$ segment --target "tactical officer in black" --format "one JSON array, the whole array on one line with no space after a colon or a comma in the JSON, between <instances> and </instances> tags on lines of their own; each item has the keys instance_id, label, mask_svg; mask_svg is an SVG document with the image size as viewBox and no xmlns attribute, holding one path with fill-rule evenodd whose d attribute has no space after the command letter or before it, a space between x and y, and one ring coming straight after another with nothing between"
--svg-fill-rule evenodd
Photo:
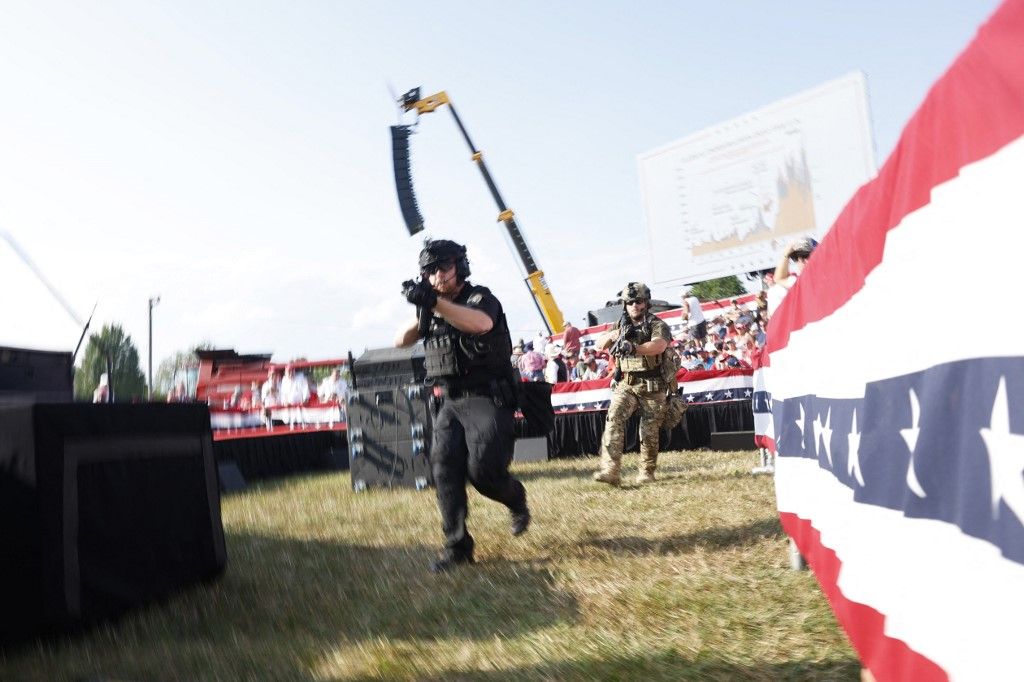
<instances>
[{"instance_id":1,"label":"tactical officer in black","mask_svg":"<svg viewBox=\"0 0 1024 682\"><path fill-rule=\"evenodd\" d=\"M514 444L513 426L517 392L509 358L513 349L502 306L489 289L466 282L470 270L465 247L449 240L427 240L419 258L422 279L403 283L403 296L418 308L419 319L399 331L395 346L406 347L423 337L425 350L426 383L433 392L433 440L430 454L445 542L440 558L430 565L433 572L446 571L460 563L473 563L474 541L467 528L467 479L483 495L510 508L512 533L518 536L528 529L530 518L524 485L509 474Z\"/></svg>"}]
</instances>

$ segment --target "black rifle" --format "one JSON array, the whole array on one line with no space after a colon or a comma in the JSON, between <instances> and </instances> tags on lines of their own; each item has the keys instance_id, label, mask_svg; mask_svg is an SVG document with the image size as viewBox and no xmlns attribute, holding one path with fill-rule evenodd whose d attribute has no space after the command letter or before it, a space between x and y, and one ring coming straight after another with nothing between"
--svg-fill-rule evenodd
<instances>
[{"instance_id":1,"label":"black rifle","mask_svg":"<svg viewBox=\"0 0 1024 682\"><path fill-rule=\"evenodd\" d=\"M418 338L425 338L429 331L433 315L433 312L429 309L417 306L416 311L419 324L418 333ZM411 279L403 282L403 296L407 297L410 290L420 286L422 280L417 280Z\"/></svg>"},{"instance_id":2,"label":"black rifle","mask_svg":"<svg viewBox=\"0 0 1024 682\"><path fill-rule=\"evenodd\" d=\"M629 355L624 350L626 343L631 341L637 337L638 330L634 325L628 313L624 312L621 317L618 323L619 335L608 351L613 356Z\"/></svg>"},{"instance_id":3,"label":"black rifle","mask_svg":"<svg viewBox=\"0 0 1024 682\"><path fill-rule=\"evenodd\" d=\"M628 313L624 311L618 323L619 334L615 341L609 350L610 355L614 357L621 357L628 354L624 352L624 347L627 342L631 342L631 337L636 338L636 330ZM621 381L622 376L622 371L616 362L616 366L613 377L615 382Z\"/></svg>"}]
</instances>

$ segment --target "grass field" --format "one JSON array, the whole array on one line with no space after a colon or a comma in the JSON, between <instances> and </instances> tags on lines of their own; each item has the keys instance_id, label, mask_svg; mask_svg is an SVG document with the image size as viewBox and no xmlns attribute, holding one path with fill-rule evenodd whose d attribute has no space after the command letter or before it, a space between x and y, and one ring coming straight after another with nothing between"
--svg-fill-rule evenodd
<instances>
[{"instance_id":1,"label":"grass field","mask_svg":"<svg viewBox=\"0 0 1024 682\"><path fill-rule=\"evenodd\" d=\"M514 469L527 486L535 522L526 536L511 537L506 509L471 492L470 525L477 542L477 565L437 576L425 571L441 537L433 491L371 491L353 494L347 473L298 477L255 486L222 501L229 562L223 578L188 590L77 637L45 641L0 654L0 680L330 680L406 679L429 680L858 680L860 667L810 573L788 569L787 543L777 521L771 477L750 477L754 453L673 452L662 455L657 484L613 489L588 480L597 458L518 465ZM631 480L636 455L625 459Z\"/></svg>"}]
</instances>

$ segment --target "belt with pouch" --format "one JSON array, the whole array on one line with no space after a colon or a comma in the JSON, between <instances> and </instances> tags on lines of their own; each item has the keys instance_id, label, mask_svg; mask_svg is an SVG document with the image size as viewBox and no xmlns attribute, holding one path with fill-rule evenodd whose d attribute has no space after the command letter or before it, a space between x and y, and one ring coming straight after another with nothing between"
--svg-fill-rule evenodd
<instances>
[{"instance_id":1,"label":"belt with pouch","mask_svg":"<svg viewBox=\"0 0 1024 682\"><path fill-rule=\"evenodd\" d=\"M645 391L660 391L665 387L665 383L661 376L661 372L652 373L649 371L624 373L623 381L626 385L638 387L642 385Z\"/></svg>"},{"instance_id":2,"label":"belt with pouch","mask_svg":"<svg viewBox=\"0 0 1024 682\"><path fill-rule=\"evenodd\" d=\"M438 398L445 398L454 399L473 396L483 396L490 397L494 394L491 384L471 385L439 385L432 386L432 395Z\"/></svg>"},{"instance_id":3,"label":"belt with pouch","mask_svg":"<svg viewBox=\"0 0 1024 682\"><path fill-rule=\"evenodd\" d=\"M659 367L655 368L637 371L624 371L623 374L627 379L638 380L642 380L660 378L662 377L662 369Z\"/></svg>"}]
</instances>

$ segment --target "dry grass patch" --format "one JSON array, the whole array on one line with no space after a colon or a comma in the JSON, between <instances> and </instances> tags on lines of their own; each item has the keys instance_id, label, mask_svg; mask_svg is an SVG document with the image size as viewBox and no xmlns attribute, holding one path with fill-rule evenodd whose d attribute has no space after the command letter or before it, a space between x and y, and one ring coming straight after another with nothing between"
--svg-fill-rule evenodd
<instances>
[{"instance_id":1,"label":"dry grass patch","mask_svg":"<svg viewBox=\"0 0 1024 682\"><path fill-rule=\"evenodd\" d=\"M516 466L529 491L534 523L527 535L511 538L506 510L471 492L470 525L477 542L478 565L442 576L424 570L440 539L438 516L432 492L393 491L352 492L347 473L292 478L256 486L224 500L223 514L229 553L228 570L221 580L189 590L78 637L52 640L0 653L0 679L229 680L233 679L604 680L858 679L859 666L810 574L788 571L785 539L777 522L771 478L749 476L754 453L672 452L662 456L657 484L613 489L588 480L597 460L564 460ZM635 455L625 465L635 470Z\"/></svg>"}]
</instances>

